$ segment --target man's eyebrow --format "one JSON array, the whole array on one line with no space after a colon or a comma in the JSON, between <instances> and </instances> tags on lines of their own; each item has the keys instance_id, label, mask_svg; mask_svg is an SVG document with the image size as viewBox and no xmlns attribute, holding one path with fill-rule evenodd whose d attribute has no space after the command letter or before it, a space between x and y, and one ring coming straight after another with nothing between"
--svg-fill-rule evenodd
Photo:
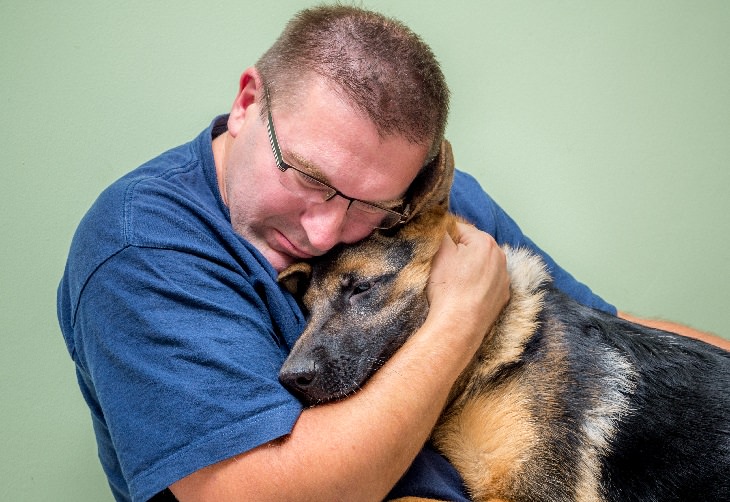
<instances>
[{"instance_id":1,"label":"man's eyebrow","mask_svg":"<svg viewBox=\"0 0 730 502\"><path fill-rule=\"evenodd\" d=\"M286 155L297 163L297 167L305 172L317 180L326 183L339 191L322 171L313 163L305 159L293 152L287 151ZM374 204L374 205L388 209L396 209L403 206L405 200L404 196L400 198L380 201L372 201L360 199L355 199L362 202Z\"/></svg>"},{"instance_id":2,"label":"man's eyebrow","mask_svg":"<svg viewBox=\"0 0 730 502\"><path fill-rule=\"evenodd\" d=\"M308 160L300 156L293 152L287 151L286 153L288 157L292 159L297 163L297 167L301 169L309 174L318 180L331 185L331 181L324 174L315 164Z\"/></svg>"}]
</instances>

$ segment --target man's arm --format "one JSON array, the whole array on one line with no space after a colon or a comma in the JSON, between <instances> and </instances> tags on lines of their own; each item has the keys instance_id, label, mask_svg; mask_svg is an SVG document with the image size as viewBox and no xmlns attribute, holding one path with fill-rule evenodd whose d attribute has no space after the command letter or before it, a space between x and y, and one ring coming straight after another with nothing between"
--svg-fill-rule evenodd
<instances>
[{"instance_id":1,"label":"man's arm","mask_svg":"<svg viewBox=\"0 0 730 502\"><path fill-rule=\"evenodd\" d=\"M730 340L725 339L718 336L703 332L687 326L668 321L647 319L639 318L625 312L619 311L618 316L623 319L649 327L676 333L687 337L694 338L721 348L730 352Z\"/></svg>"},{"instance_id":2,"label":"man's arm","mask_svg":"<svg viewBox=\"0 0 730 502\"><path fill-rule=\"evenodd\" d=\"M462 233L459 243L455 244L446 237L435 259L428 290L430 313L425 323L368 382L361 391L342 401L307 409L301 415L289 436L200 470L173 484L170 488L180 501L273 500L382 500L406 470L429 436L444 405L453 383L472 358L489 326L493 324L509 297L509 283L504 255L491 237L471 227L460 225Z\"/></svg>"}]
</instances>

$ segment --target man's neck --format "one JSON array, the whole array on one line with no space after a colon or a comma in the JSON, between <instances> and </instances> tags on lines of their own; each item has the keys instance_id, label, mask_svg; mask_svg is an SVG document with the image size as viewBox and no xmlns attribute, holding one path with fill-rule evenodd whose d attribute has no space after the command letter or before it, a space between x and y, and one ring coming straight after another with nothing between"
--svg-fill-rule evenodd
<instances>
[{"instance_id":1,"label":"man's neck","mask_svg":"<svg viewBox=\"0 0 730 502\"><path fill-rule=\"evenodd\" d=\"M227 131L212 139L212 150L215 166L218 186L221 197L224 203L228 206L226 184L225 170L226 146L229 139L229 135Z\"/></svg>"}]
</instances>

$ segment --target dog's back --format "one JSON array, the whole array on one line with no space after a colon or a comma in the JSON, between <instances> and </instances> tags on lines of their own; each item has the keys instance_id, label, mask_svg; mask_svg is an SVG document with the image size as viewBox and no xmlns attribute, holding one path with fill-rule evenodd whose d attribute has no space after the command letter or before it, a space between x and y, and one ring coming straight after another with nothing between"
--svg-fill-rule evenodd
<instances>
[{"instance_id":1,"label":"dog's back","mask_svg":"<svg viewBox=\"0 0 730 502\"><path fill-rule=\"evenodd\" d=\"M601 480L607 500L665 501L712 500L730 500L730 353L699 341L629 323L620 319L587 309L568 299L562 298L547 302L548 315L562 316L570 333L574 354L580 358L575 367L591 362L593 356L609 362L615 357L621 358L612 375L606 375L606 381L620 377L623 365L633 380L630 394L625 395L627 412L621 415L608 451L601 466ZM601 357L592 346L616 356Z\"/></svg>"}]
</instances>

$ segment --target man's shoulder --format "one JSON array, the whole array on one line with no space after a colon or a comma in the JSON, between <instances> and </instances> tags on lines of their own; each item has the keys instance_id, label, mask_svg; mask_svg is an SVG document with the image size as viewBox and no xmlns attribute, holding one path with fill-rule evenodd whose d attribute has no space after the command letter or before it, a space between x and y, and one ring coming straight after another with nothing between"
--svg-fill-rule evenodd
<instances>
[{"instance_id":1,"label":"man's shoulder","mask_svg":"<svg viewBox=\"0 0 730 502\"><path fill-rule=\"evenodd\" d=\"M81 220L72 239L67 265L66 280L82 285L99 266L128 247L167 249L183 251L195 248L210 247L215 240L214 236L231 229L225 207L220 198L211 153L202 152L195 140L164 152L134 169L111 184L101 193Z\"/></svg>"},{"instance_id":2,"label":"man's shoulder","mask_svg":"<svg viewBox=\"0 0 730 502\"><path fill-rule=\"evenodd\" d=\"M485 191L476 177L464 171L455 168L451 193L452 197L461 198L470 199L475 197L480 198L487 198L491 200L491 198Z\"/></svg>"},{"instance_id":3,"label":"man's shoulder","mask_svg":"<svg viewBox=\"0 0 730 502\"><path fill-rule=\"evenodd\" d=\"M154 246L157 239L192 231L185 228L192 222L200 222L200 212L208 219L225 212L217 187L216 175L211 152L206 151L199 138L166 151L129 172L108 186L94 202L80 223L75 238L81 238L88 233L94 239L102 238L109 244L119 247L130 245L147 245Z\"/></svg>"},{"instance_id":4,"label":"man's shoulder","mask_svg":"<svg viewBox=\"0 0 730 502\"><path fill-rule=\"evenodd\" d=\"M496 214L500 211L499 207L491 197L482 187L477 179L473 176L463 171L456 170L450 196L450 211L464 218L477 226L483 230L493 234L496 223Z\"/></svg>"}]
</instances>

